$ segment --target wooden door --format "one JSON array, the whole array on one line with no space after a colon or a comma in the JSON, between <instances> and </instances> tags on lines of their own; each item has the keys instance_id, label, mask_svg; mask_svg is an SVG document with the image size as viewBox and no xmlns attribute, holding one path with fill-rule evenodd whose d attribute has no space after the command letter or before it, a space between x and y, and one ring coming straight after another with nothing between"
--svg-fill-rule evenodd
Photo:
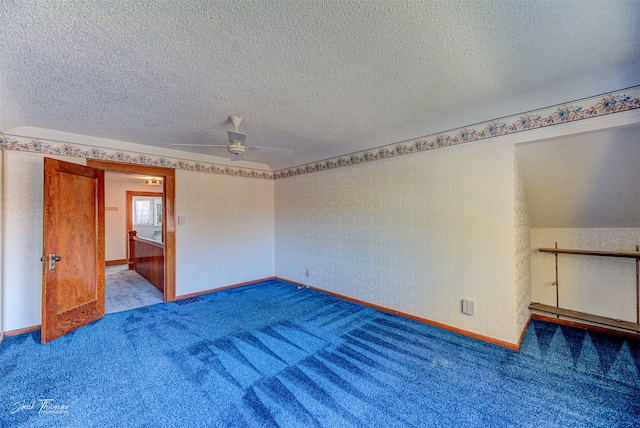
<instances>
[{"instance_id":1,"label":"wooden door","mask_svg":"<svg viewBox=\"0 0 640 428\"><path fill-rule=\"evenodd\" d=\"M43 233L43 270L41 342L46 343L104 316L104 174L103 170L51 159L44 158L44 210Z\"/></svg>"}]
</instances>

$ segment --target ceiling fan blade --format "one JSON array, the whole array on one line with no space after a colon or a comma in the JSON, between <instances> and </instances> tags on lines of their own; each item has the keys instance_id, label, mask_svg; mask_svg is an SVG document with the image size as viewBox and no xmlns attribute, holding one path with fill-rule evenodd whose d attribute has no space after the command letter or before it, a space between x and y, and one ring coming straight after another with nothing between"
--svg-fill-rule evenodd
<instances>
[{"instance_id":1,"label":"ceiling fan blade","mask_svg":"<svg viewBox=\"0 0 640 428\"><path fill-rule=\"evenodd\" d=\"M234 131L228 130L229 143L238 142L243 146L246 138L246 134L239 133Z\"/></svg>"},{"instance_id":2,"label":"ceiling fan blade","mask_svg":"<svg viewBox=\"0 0 640 428\"><path fill-rule=\"evenodd\" d=\"M222 145L202 144L190 144L174 143L176 144L171 144L171 146L183 146L202 147L206 147L223 148L227 148L227 146L226 145Z\"/></svg>"},{"instance_id":3,"label":"ceiling fan blade","mask_svg":"<svg viewBox=\"0 0 640 428\"><path fill-rule=\"evenodd\" d=\"M294 151L293 150L278 148L259 146L247 146L246 149L248 151L256 151L262 153L267 153L276 155L287 156L291 155Z\"/></svg>"}]
</instances>

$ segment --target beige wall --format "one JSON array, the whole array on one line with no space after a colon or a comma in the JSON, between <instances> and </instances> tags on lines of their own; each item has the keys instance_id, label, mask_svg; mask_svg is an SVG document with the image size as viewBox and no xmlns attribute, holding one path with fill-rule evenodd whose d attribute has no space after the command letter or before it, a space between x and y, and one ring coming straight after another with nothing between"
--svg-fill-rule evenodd
<instances>
[{"instance_id":1,"label":"beige wall","mask_svg":"<svg viewBox=\"0 0 640 428\"><path fill-rule=\"evenodd\" d=\"M4 310L3 306L4 284L4 233L4 200L3 181L4 171L3 173L4 163L4 150L0 149L0 343L4 337L3 318Z\"/></svg>"},{"instance_id":2,"label":"beige wall","mask_svg":"<svg viewBox=\"0 0 640 428\"><path fill-rule=\"evenodd\" d=\"M516 331L523 331L529 321L530 311L528 307L531 301L531 261L530 224L529 209L526 201L524 184L519 169L517 159L514 158L515 172L515 252L516 271L515 282L517 320Z\"/></svg>"},{"instance_id":3,"label":"beige wall","mask_svg":"<svg viewBox=\"0 0 640 428\"><path fill-rule=\"evenodd\" d=\"M558 255L559 288L559 302L561 307L617 319L635 322L635 259L568 255L562 255ZM555 258L553 254L537 252L540 247L553 248L556 241L559 248L602 251L635 251L635 244L640 244L640 228L537 228L531 230L531 263L532 301L552 305L556 304L556 288L552 284L555 280Z\"/></svg>"},{"instance_id":4,"label":"beige wall","mask_svg":"<svg viewBox=\"0 0 640 428\"><path fill-rule=\"evenodd\" d=\"M530 206L524 203L527 189L514 158L514 144L640 123L640 112L633 111L400 157L272 181L176 170L176 216L184 218L184 224L176 224L176 292L179 296L276 275L515 344L528 314L528 300L553 303L549 284L554 278L548 266L550 255L536 253L538 246L552 246L555 239L562 245L596 250L602 241L614 248L632 248L639 240L638 229L585 230L535 230L528 236ZM2 322L5 332L40 324L41 296L42 204L43 155L5 150L2 166L3 230ZM577 280L596 278L586 295L576 293L563 284L572 282L561 277L561 287L569 293L562 299L576 309L613 317L628 318L629 282L627 261L601 259L604 266L591 265L563 272L575 273ZM460 314L460 299L475 300L474 316ZM527 265L526 247L531 251L531 267ZM60 158L84 164L84 158ZM606 301L601 298L604 283L607 287ZM625 309L616 310L621 300ZM573 233L585 238L571 238Z\"/></svg>"},{"instance_id":5,"label":"beige wall","mask_svg":"<svg viewBox=\"0 0 640 428\"><path fill-rule=\"evenodd\" d=\"M176 295L181 295L249 281L274 275L274 254L273 181L180 171L176 171L176 215L185 217L185 225L176 225ZM4 271L3 329L9 331L36 326L41 323L41 270L43 202L43 155L5 150L3 193L4 202L5 232L4 238L5 266L12 266ZM65 161L86 164L83 158L55 157Z\"/></svg>"},{"instance_id":6,"label":"beige wall","mask_svg":"<svg viewBox=\"0 0 640 428\"><path fill-rule=\"evenodd\" d=\"M5 271L4 280L5 287L3 317L4 330L8 331L35 326L41 324L42 280L42 264L40 260L42 253L43 189L43 161L45 155L12 151L5 151L3 190L5 225L4 245L5 251L5 266L11 266ZM81 158L48 156L74 163L85 164L85 160Z\"/></svg>"},{"instance_id":7,"label":"beige wall","mask_svg":"<svg viewBox=\"0 0 640 428\"><path fill-rule=\"evenodd\" d=\"M512 343L517 342L516 320L514 228L514 148L512 142L487 142L440 149L429 152L276 180L276 275L472 332ZM475 300L475 315L461 314L460 299Z\"/></svg>"},{"instance_id":8,"label":"beige wall","mask_svg":"<svg viewBox=\"0 0 640 428\"><path fill-rule=\"evenodd\" d=\"M178 296L274 276L274 181L176 170L176 227L177 279L176 292ZM178 217L184 217L184 224L178 224Z\"/></svg>"}]
</instances>

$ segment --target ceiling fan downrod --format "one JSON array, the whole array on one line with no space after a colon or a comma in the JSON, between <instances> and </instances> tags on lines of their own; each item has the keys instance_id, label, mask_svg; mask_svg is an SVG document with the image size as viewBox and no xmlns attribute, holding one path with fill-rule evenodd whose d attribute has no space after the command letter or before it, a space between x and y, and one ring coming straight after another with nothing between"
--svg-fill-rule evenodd
<instances>
[{"instance_id":1,"label":"ceiling fan downrod","mask_svg":"<svg viewBox=\"0 0 640 428\"><path fill-rule=\"evenodd\" d=\"M241 116L237 115L232 115L228 117L231 121L234 128L235 132L238 132L239 127L243 119Z\"/></svg>"}]
</instances>

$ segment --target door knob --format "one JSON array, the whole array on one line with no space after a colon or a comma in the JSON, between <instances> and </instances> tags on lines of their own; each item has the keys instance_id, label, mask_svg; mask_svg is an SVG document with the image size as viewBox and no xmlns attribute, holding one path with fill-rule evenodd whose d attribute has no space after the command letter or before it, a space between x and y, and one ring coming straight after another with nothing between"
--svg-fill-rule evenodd
<instances>
[{"instance_id":1,"label":"door knob","mask_svg":"<svg viewBox=\"0 0 640 428\"><path fill-rule=\"evenodd\" d=\"M49 270L55 270L56 266L56 262L57 262L61 261L61 257L56 255L55 253L50 253L49 258Z\"/></svg>"}]
</instances>

